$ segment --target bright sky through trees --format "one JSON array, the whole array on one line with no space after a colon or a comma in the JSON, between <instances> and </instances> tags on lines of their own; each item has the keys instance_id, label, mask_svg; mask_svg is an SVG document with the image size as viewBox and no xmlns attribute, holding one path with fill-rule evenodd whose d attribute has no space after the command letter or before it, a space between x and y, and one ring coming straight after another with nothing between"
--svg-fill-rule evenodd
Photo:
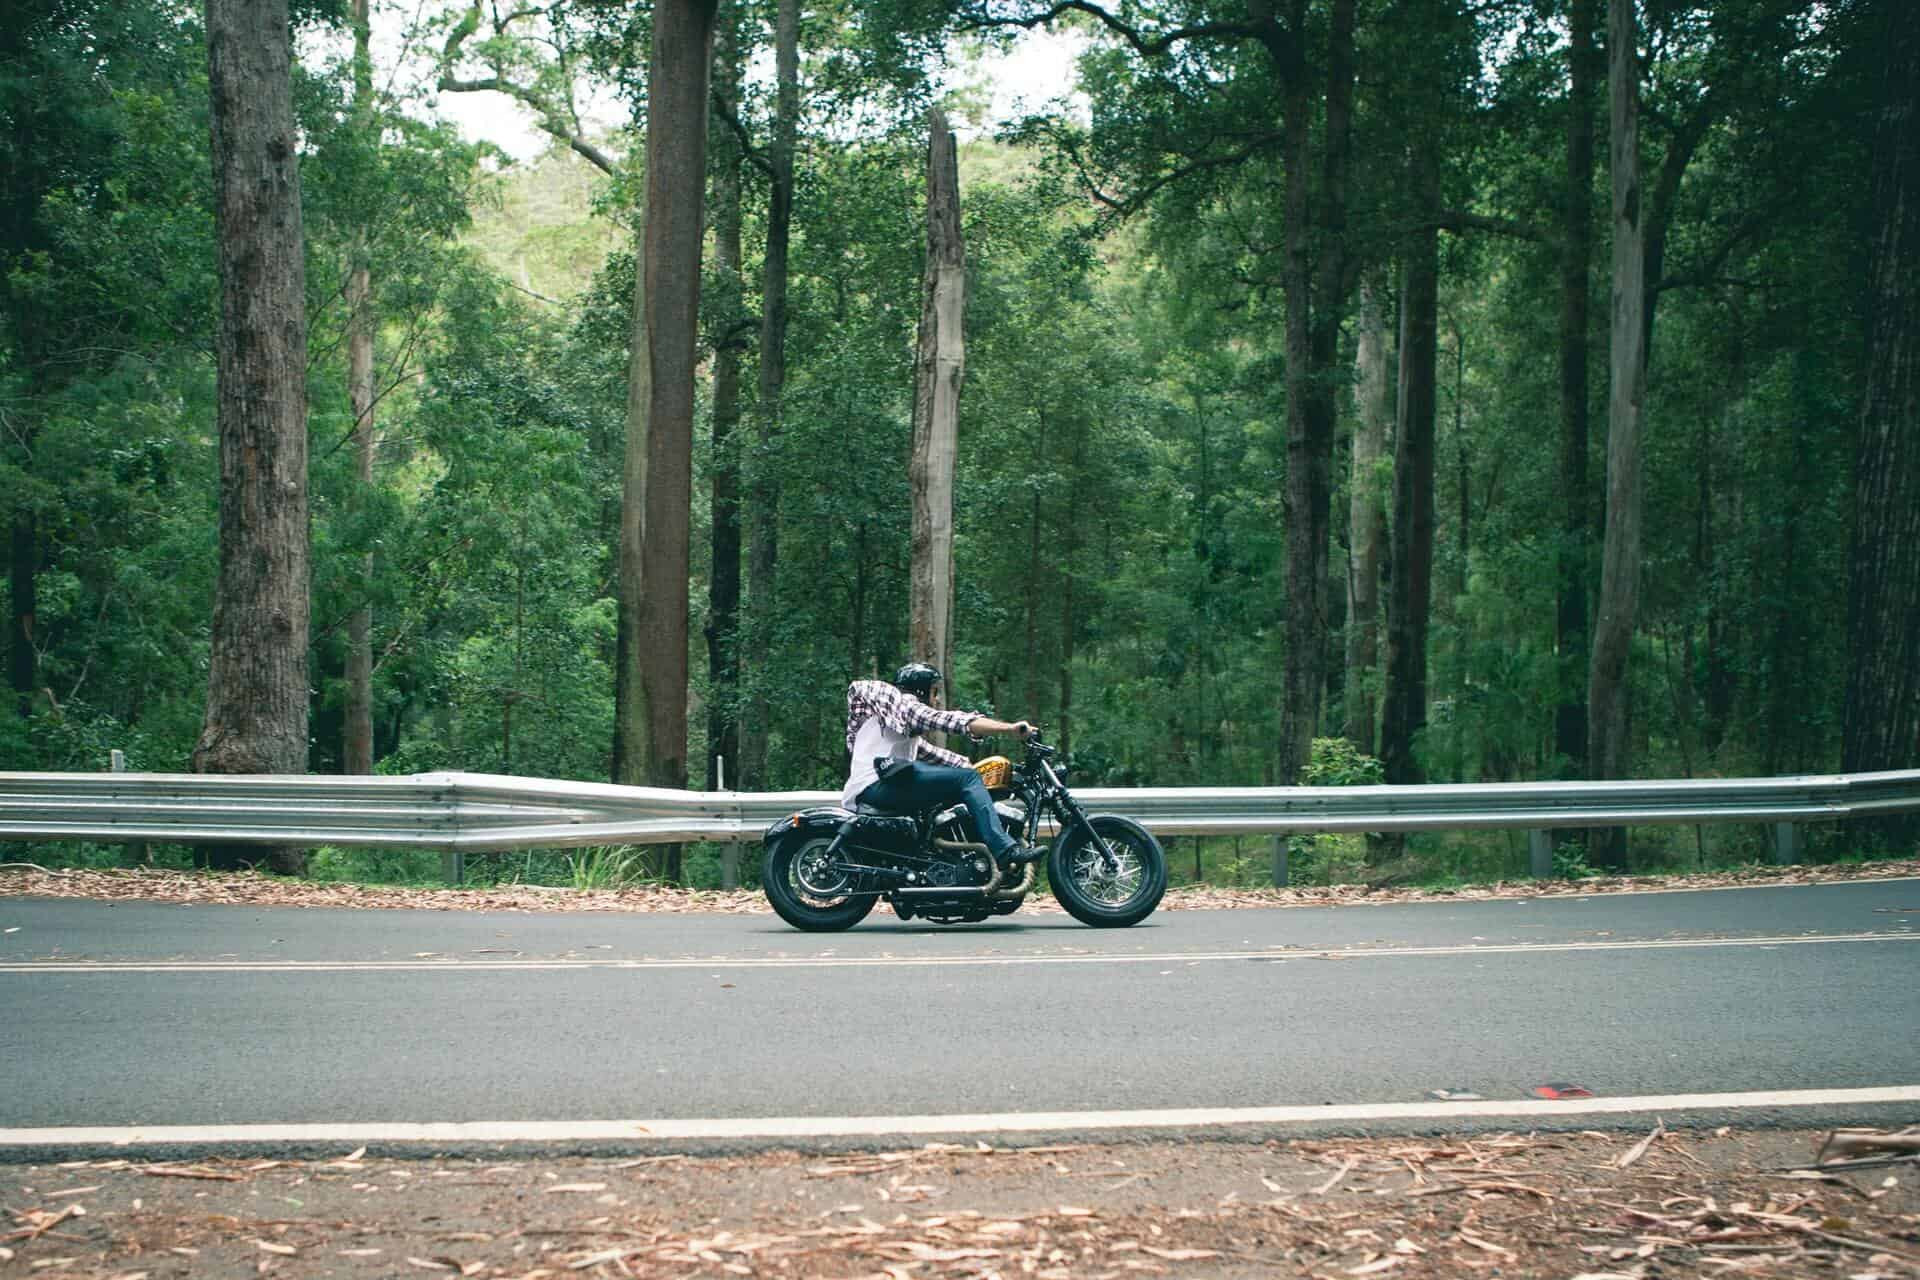
<instances>
[{"instance_id":1,"label":"bright sky through trees","mask_svg":"<svg viewBox=\"0 0 1920 1280\"><path fill-rule=\"evenodd\" d=\"M1037 31L1022 33L1007 53L988 52L974 64L962 58L949 77L953 83L977 78L992 84L992 115L994 124L1044 107L1066 95L1080 113L1085 111L1084 99L1076 89L1073 59L1086 42L1077 33ZM551 145L552 139L533 124L530 111L502 93L486 91L440 95L437 108L470 140L491 142L518 160L530 159ZM625 112L611 94L598 94L588 112L595 122L610 130L625 123ZM392 28L398 20L389 12L386 23Z\"/></svg>"}]
</instances>

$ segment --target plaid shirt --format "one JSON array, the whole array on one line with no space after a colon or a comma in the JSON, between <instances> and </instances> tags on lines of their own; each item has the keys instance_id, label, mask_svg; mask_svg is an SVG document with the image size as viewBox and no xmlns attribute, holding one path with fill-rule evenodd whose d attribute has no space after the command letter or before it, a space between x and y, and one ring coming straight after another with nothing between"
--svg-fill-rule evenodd
<instances>
[{"instance_id":1,"label":"plaid shirt","mask_svg":"<svg viewBox=\"0 0 1920 1280\"><path fill-rule=\"evenodd\" d=\"M897 733L915 735L915 757L942 764L965 767L971 763L967 757L929 744L916 735L929 732L967 733L968 727L978 716L977 712L937 709L886 681L862 680L851 683L848 690L847 749L852 753L860 725L877 716L886 727Z\"/></svg>"}]
</instances>

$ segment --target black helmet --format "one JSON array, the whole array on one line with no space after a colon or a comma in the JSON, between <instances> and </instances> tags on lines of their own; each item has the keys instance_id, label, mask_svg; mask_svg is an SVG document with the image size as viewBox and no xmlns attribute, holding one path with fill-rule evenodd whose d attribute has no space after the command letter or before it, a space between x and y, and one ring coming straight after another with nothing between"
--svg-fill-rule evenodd
<instances>
[{"instance_id":1,"label":"black helmet","mask_svg":"<svg viewBox=\"0 0 1920 1280\"><path fill-rule=\"evenodd\" d=\"M943 679L938 669L925 663L913 662L901 667L892 681L899 688L922 697Z\"/></svg>"}]
</instances>

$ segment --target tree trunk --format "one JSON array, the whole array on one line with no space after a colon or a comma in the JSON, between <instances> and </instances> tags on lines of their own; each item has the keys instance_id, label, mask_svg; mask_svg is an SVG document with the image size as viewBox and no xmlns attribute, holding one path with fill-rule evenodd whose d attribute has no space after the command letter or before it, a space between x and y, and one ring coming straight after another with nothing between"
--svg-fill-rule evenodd
<instances>
[{"instance_id":1,"label":"tree trunk","mask_svg":"<svg viewBox=\"0 0 1920 1280\"><path fill-rule=\"evenodd\" d=\"M785 356L790 230L794 188L794 160L799 106L798 83L798 40L799 0L777 0L775 30L775 115L769 160L771 172L768 221L763 276L755 445L760 456L752 489L747 604L752 633L765 641L776 631L779 481L777 460L786 369ZM770 706L765 688L757 683L749 691L741 732L740 765L745 789L766 789Z\"/></svg>"},{"instance_id":2,"label":"tree trunk","mask_svg":"<svg viewBox=\"0 0 1920 1280\"><path fill-rule=\"evenodd\" d=\"M1849 772L1920 766L1920 35L1905 4L1884 0L1880 7L1884 75L1873 167L1872 207L1875 221L1869 275L1868 359L1853 483L1855 513L1850 552L1848 670L1843 723L1842 768ZM1909 851L1920 832L1920 817L1905 815L1882 824L1882 833Z\"/></svg>"},{"instance_id":3,"label":"tree trunk","mask_svg":"<svg viewBox=\"0 0 1920 1280\"><path fill-rule=\"evenodd\" d=\"M301 774L307 767L309 606L304 251L297 140L292 105L290 32L286 0L208 0L206 17L221 307L217 338L217 419L220 448L219 558L204 725L191 761L195 772ZM304 850L275 847L267 856L274 869L295 874L305 866ZM214 861L237 861L229 852Z\"/></svg>"},{"instance_id":4,"label":"tree trunk","mask_svg":"<svg viewBox=\"0 0 1920 1280\"><path fill-rule=\"evenodd\" d=\"M652 367L649 336L645 259L647 209L639 210L634 302L632 306L618 562L619 618L616 637L614 731L612 781L638 784L642 774L638 765L647 728L640 696L639 651L635 642L639 627L642 580L640 569L645 515L643 496L646 490L648 421L651 409Z\"/></svg>"},{"instance_id":5,"label":"tree trunk","mask_svg":"<svg viewBox=\"0 0 1920 1280\"><path fill-rule=\"evenodd\" d=\"M927 178L927 238L916 368L912 453L909 475L913 498L909 644L912 657L947 671L949 664L949 613L953 590L953 490L957 448L958 411L964 361L965 255L961 229L956 145L942 112L931 110Z\"/></svg>"},{"instance_id":6,"label":"tree trunk","mask_svg":"<svg viewBox=\"0 0 1920 1280\"><path fill-rule=\"evenodd\" d=\"M353 438L358 486L363 497L372 497L374 452L374 319L366 230L354 234L346 293L349 404L354 417ZM371 774L373 767L371 604L373 557L368 552L361 565L360 600L348 618L347 691L341 764L346 774ZM352 0L354 111L356 127L364 132L372 127L373 96L370 51L369 0Z\"/></svg>"},{"instance_id":7,"label":"tree trunk","mask_svg":"<svg viewBox=\"0 0 1920 1280\"><path fill-rule=\"evenodd\" d=\"M868 602L871 591L871 559L868 548L869 534L869 519L863 516L856 526L853 544L853 570L854 580L850 603L851 607L848 681L861 678L874 670L874 664L869 662L866 642Z\"/></svg>"},{"instance_id":8,"label":"tree trunk","mask_svg":"<svg viewBox=\"0 0 1920 1280\"><path fill-rule=\"evenodd\" d=\"M1589 671L1589 771L1599 779L1618 779L1630 774L1630 750L1627 664L1638 606L1642 502L1640 437L1646 385L1648 329L1638 132L1638 71L1637 30L1633 0L1610 0L1608 47L1611 126L1610 160L1613 219L1613 265L1606 513L1602 575ZM1598 866L1621 867L1625 862L1624 832L1614 828L1596 840L1592 859Z\"/></svg>"},{"instance_id":9,"label":"tree trunk","mask_svg":"<svg viewBox=\"0 0 1920 1280\"><path fill-rule=\"evenodd\" d=\"M1728 611L1723 588L1715 582L1715 568L1720 562L1715 514L1716 494L1715 456L1725 440L1738 439L1744 396L1731 398L1717 422L1715 414L1703 417L1695 458L1695 579L1705 600L1704 645L1698 666L1690 659L1686 665L1690 685L1695 671L1704 671L1701 690L1702 746L1710 767L1721 746L1732 709L1733 673L1724 647ZM1745 387L1749 378L1744 339L1745 327L1736 305L1734 318L1727 331L1731 342L1728 373L1730 386ZM1691 649L1694 628L1689 624L1687 634ZM1727 435L1719 434L1723 424Z\"/></svg>"},{"instance_id":10,"label":"tree trunk","mask_svg":"<svg viewBox=\"0 0 1920 1280\"><path fill-rule=\"evenodd\" d=\"M1284 276L1287 423L1286 532L1287 551L1281 719L1277 745L1277 775L1283 784L1295 784L1309 759L1324 694L1327 640L1327 564L1330 529L1332 453L1337 413L1335 364L1346 283L1346 192L1352 104L1354 0L1334 0L1327 46L1325 116L1318 201L1309 193L1314 105L1306 67L1297 43L1308 29L1306 0L1294 0L1289 10L1292 39L1269 46L1283 81L1286 241Z\"/></svg>"},{"instance_id":11,"label":"tree trunk","mask_svg":"<svg viewBox=\"0 0 1920 1280\"><path fill-rule=\"evenodd\" d=\"M1063 757L1071 758L1073 735L1073 665L1078 624L1075 568L1080 547L1082 521L1071 519L1066 522L1060 560L1061 587L1059 597L1061 637L1060 647L1058 721L1054 734L1057 745ZM1067 507L1069 512L1078 512L1082 506L1085 449L1088 431L1086 422L1082 419L1076 422Z\"/></svg>"},{"instance_id":12,"label":"tree trunk","mask_svg":"<svg viewBox=\"0 0 1920 1280\"><path fill-rule=\"evenodd\" d=\"M739 511L739 445L741 344L733 339L731 323L725 323L713 360L711 499L711 565L706 633L709 683L707 738L708 787L717 790L723 779L735 786L739 782L736 640L741 589L741 541ZM738 294L742 257L741 206L741 149L729 137L722 142L712 181L714 194L713 230L719 270L729 283L729 313ZM739 96L738 10L730 2L721 16L716 64L716 98L736 110Z\"/></svg>"},{"instance_id":13,"label":"tree trunk","mask_svg":"<svg viewBox=\"0 0 1920 1280\"><path fill-rule=\"evenodd\" d=\"M639 645L643 594L642 557L646 513L644 503L648 472L648 427L651 411L653 382L646 266L647 209L642 207L636 235L635 293L632 307L618 563L619 616L616 637L615 678L615 715L611 781L631 785L645 785L644 750L648 727L641 687L642 650Z\"/></svg>"},{"instance_id":14,"label":"tree trunk","mask_svg":"<svg viewBox=\"0 0 1920 1280\"><path fill-rule=\"evenodd\" d=\"M10 600L9 649L9 684L15 695L18 713L23 717L30 715L36 684L36 661L35 632L37 605L36 590L39 554L36 522L31 511L22 510L15 513L10 528L9 580Z\"/></svg>"},{"instance_id":15,"label":"tree trunk","mask_svg":"<svg viewBox=\"0 0 1920 1280\"><path fill-rule=\"evenodd\" d=\"M1562 214L1560 344L1560 421L1561 537L1557 552L1556 651L1558 656L1560 700L1555 713L1555 749L1561 772L1576 777L1585 772L1588 733L1585 688L1588 636L1587 597L1590 529L1588 483L1589 418L1588 381L1589 276L1592 253L1591 195L1594 165L1593 94L1595 0L1571 0L1566 172Z\"/></svg>"},{"instance_id":16,"label":"tree trunk","mask_svg":"<svg viewBox=\"0 0 1920 1280\"><path fill-rule=\"evenodd\" d=\"M1438 272L1438 232L1430 218L1406 241L1393 488L1392 565L1389 577L1386 674L1381 736L1381 758L1386 782L1409 785L1425 780L1415 754L1416 738L1426 723L1426 651L1430 612L1435 523L1434 487L1436 467ZM1412 150L1409 179L1422 209L1437 214L1439 194L1438 140L1430 136Z\"/></svg>"},{"instance_id":17,"label":"tree trunk","mask_svg":"<svg viewBox=\"0 0 1920 1280\"><path fill-rule=\"evenodd\" d=\"M1383 465L1389 425L1394 412L1393 390L1389 378L1386 322L1377 278L1371 275L1361 285L1356 358L1356 421L1353 436L1350 482L1348 606L1346 652L1344 736L1363 754L1375 755L1379 676L1380 584L1386 533L1386 497L1389 482Z\"/></svg>"},{"instance_id":18,"label":"tree trunk","mask_svg":"<svg viewBox=\"0 0 1920 1280\"><path fill-rule=\"evenodd\" d=\"M1469 689L1474 638L1472 612L1463 606L1471 583L1472 460L1471 443L1466 433L1464 409L1465 395L1464 379L1466 335L1456 312L1451 321L1455 360L1455 384L1453 396L1453 437L1456 455L1456 495L1457 507L1456 558L1453 604L1455 620L1455 655L1457 707L1465 707ZM1467 780L1463 733L1465 716L1454 716L1454 782Z\"/></svg>"},{"instance_id":19,"label":"tree trunk","mask_svg":"<svg viewBox=\"0 0 1920 1280\"><path fill-rule=\"evenodd\" d=\"M1331 432L1323 431L1313 410L1310 331L1312 231L1308 223L1308 162L1311 101L1303 85L1286 92L1286 147L1285 382L1287 435L1284 516L1286 548L1284 643L1277 773L1282 785L1296 785L1308 760L1317 723L1322 679L1319 664L1326 624L1323 581L1326 545L1317 511L1330 503L1325 476L1317 461L1323 440L1330 441Z\"/></svg>"},{"instance_id":20,"label":"tree trunk","mask_svg":"<svg viewBox=\"0 0 1920 1280\"><path fill-rule=\"evenodd\" d=\"M1029 506L1028 568L1024 576L1024 608L1025 622L1023 715L1037 716L1040 703L1040 609L1042 596L1046 594L1046 581L1043 566L1043 485L1032 488ZM1036 457L1045 457L1048 416L1043 412L1038 415L1037 433L1034 452Z\"/></svg>"},{"instance_id":21,"label":"tree trunk","mask_svg":"<svg viewBox=\"0 0 1920 1280\"><path fill-rule=\"evenodd\" d=\"M679 789L687 783L691 467L705 178L705 147L715 0L671 0L656 6L649 86L645 236L637 277L643 280L646 344L634 347L633 362L651 362L646 421L629 424L629 479L640 483L626 492L624 526L638 528L622 537L622 549L636 548L635 566L622 554L622 662L616 692L615 777L619 782ZM670 879L678 879L678 846L668 846L660 870Z\"/></svg>"}]
</instances>

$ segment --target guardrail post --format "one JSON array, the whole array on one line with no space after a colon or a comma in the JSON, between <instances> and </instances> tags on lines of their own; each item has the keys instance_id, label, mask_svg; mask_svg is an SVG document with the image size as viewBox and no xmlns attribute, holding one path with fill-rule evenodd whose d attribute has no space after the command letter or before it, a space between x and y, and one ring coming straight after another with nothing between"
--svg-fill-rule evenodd
<instances>
[{"instance_id":1,"label":"guardrail post","mask_svg":"<svg viewBox=\"0 0 1920 1280\"><path fill-rule=\"evenodd\" d=\"M1554 874L1552 833L1548 830L1531 829L1527 832L1531 877L1535 879L1552 878Z\"/></svg>"},{"instance_id":2,"label":"guardrail post","mask_svg":"<svg viewBox=\"0 0 1920 1280\"><path fill-rule=\"evenodd\" d=\"M1798 824L1784 822L1774 824L1774 861L1776 865L1795 865L1803 860L1805 848L1804 833Z\"/></svg>"},{"instance_id":3,"label":"guardrail post","mask_svg":"<svg viewBox=\"0 0 1920 1280\"><path fill-rule=\"evenodd\" d=\"M151 861L150 845L143 841L127 842L125 847L130 860L137 865L149 865ZM124 751L120 749L110 749L110 772L121 773L127 771L127 761Z\"/></svg>"},{"instance_id":4,"label":"guardrail post","mask_svg":"<svg viewBox=\"0 0 1920 1280\"><path fill-rule=\"evenodd\" d=\"M1289 887L1289 837L1284 834L1273 837L1272 868L1272 885L1277 888Z\"/></svg>"},{"instance_id":5,"label":"guardrail post","mask_svg":"<svg viewBox=\"0 0 1920 1280\"><path fill-rule=\"evenodd\" d=\"M443 879L447 884L455 886L462 884L464 872L464 852L459 850L448 850L442 852L442 865Z\"/></svg>"},{"instance_id":6,"label":"guardrail post","mask_svg":"<svg viewBox=\"0 0 1920 1280\"><path fill-rule=\"evenodd\" d=\"M737 843L729 840L721 848L721 888L726 891L736 890L739 886L739 851ZM723 792L727 790L725 756L717 755L713 758L714 776L714 790Z\"/></svg>"}]
</instances>

